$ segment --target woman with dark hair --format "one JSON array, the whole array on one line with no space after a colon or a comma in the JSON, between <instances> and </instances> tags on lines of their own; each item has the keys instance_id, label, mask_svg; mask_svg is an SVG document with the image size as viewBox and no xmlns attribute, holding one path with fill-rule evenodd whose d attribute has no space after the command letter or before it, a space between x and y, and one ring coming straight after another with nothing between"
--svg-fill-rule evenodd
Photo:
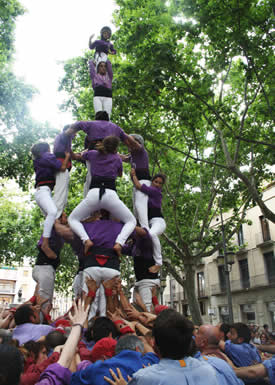
<instances>
[{"instance_id":1,"label":"woman with dark hair","mask_svg":"<svg viewBox=\"0 0 275 385\"><path fill-rule=\"evenodd\" d=\"M20 376L23 369L23 359L18 349L10 344L0 344L0 385L18 385L20 380Z\"/></svg>"}]
</instances>

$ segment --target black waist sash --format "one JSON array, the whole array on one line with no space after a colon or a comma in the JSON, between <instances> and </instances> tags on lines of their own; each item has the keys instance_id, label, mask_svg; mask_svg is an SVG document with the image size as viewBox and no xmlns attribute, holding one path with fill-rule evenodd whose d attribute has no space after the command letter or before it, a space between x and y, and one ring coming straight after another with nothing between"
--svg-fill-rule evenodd
<instances>
[{"instance_id":1,"label":"black waist sash","mask_svg":"<svg viewBox=\"0 0 275 385\"><path fill-rule=\"evenodd\" d=\"M136 169L135 171L136 173L136 177L137 175L138 180L151 180L150 174L148 169Z\"/></svg>"},{"instance_id":2,"label":"black waist sash","mask_svg":"<svg viewBox=\"0 0 275 385\"><path fill-rule=\"evenodd\" d=\"M92 246L83 261L83 268L85 269L89 267L102 267L111 268L120 271L120 264L118 256L115 251L111 248L107 248L96 246Z\"/></svg>"},{"instance_id":3,"label":"black waist sash","mask_svg":"<svg viewBox=\"0 0 275 385\"><path fill-rule=\"evenodd\" d=\"M40 180L36 180L35 187L35 188L45 186L51 187L50 188L52 191L55 185L55 179L53 179L50 177L45 177L43 178L38 179Z\"/></svg>"},{"instance_id":4,"label":"black waist sash","mask_svg":"<svg viewBox=\"0 0 275 385\"><path fill-rule=\"evenodd\" d=\"M148 207L148 218L149 220L155 217L162 217L163 219L163 215L161 211L161 208L153 207Z\"/></svg>"},{"instance_id":5,"label":"black waist sash","mask_svg":"<svg viewBox=\"0 0 275 385\"><path fill-rule=\"evenodd\" d=\"M92 180L90 185L90 189L97 188L99 188L99 199L100 201L103 195L104 195L106 187L108 189L115 190L116 192L116 188L115 179L107 177L97 176L92 175Z\"/></svg>"},{"instance_id":6,"label":"black waist sash","mask_svg":"<svg viewBox=\"0 0 275 385\"><path fill-rule=\"evenodd\" d=\"M108 97L112 98L112 89L105 87L101 85L100 86L96 86L94 89L94 96Z\"/></svg>"}]
</instances>

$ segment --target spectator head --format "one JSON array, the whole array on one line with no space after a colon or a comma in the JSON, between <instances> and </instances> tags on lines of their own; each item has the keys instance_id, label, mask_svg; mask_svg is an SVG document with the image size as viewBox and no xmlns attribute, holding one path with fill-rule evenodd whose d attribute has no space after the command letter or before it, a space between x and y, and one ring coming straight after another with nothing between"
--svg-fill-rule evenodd
<instances>
[{"instance_id":1,"label":"spectator head","mask_svg":"<svg viewBox=\"0 0 275 385\"><path fill-rule=\"evenodd\" d=\"M98 317L95 321L92 328L91 333L94 341L96 342L105 337L109 337L114 338L118 335L116 328L114 324L109 318L105 317Z\"/></svg>"},{"instance_id":2,"label":"spectator head","mask_svg":"<svg viewBox=\"0 0 275 385\"><path fill-rule=\"evenodd\" d=\"M57 330L50 333L46 336L45 342L48 349L49 350L54 349L56 346L63 345L65 344L66 340L67 339L63 333Z\"/></svg>"},{"instance_id":3,"label":"spectator head","mask_svg":"<svg viewBox=\"0 0 275 385\"><path fill-rule=\"evenodd\" d=\"M32 323L36 324L41 322L40 321L39 312L34 309L33 308L31 305L27 304L18 308L15 313L14 317L15 323L17 326L25 323Z\"/></svg>"},{"instance_id":4,"label":"spectator head","mask_svg":"<svg viewBox=\"0 0 275 385\"><path fill-rule=\"evenodd\" d=\"M218 327L217 326L209 325L204 325L200 326L197 333L196 332L195 341L197 346L200 351L202 352L208 347L220 348L219 347L220 335L220 331Z\"/></svg>"},{"instance_id":5,"label":"spectator head","mask_svg":"<svg viewBox=\"0 0 275 385\"><path fill-rule=\"evenodd\" d=\"M246 324L239 322L240 323L235 323L230 327L230 331L228 334L228 336L232 343L238 344L245 343L249 343L251 339L251 333L249 328Z\"/></svg>"},{"instance_id":6,"label":"spectator head","mask_svg":"<svg viewBox=\"0 0 275 385\"><path fill-rule=\"evenodd\" d=\"M18 385L20 380L20 376L23 369L23 362L21 354L17 348L9 344L0 344L0 385Z\"/></svg>"},{"instance_id":7,"label":"spectator head","mask_svg":"<svg viewBox=\"0 0 275 385\"><path fill-rule=\"evenodd\" d=\"M220 329L221 339L224 341L228 340L228 338L227 334L229 333L230 329L230 325L226 323L221 323L219 329Z\"/></svg>"},{"instance_id":8,"label":"spectator head","mask_svg":"<svg viewBox=\"0 0 275 385\"><path fill-rule=\"evenodd\" d=\"M28 341L28 342L24 344L24 348L29 352L31 356L34 360L37 365L41 364L46 358L47 360L47 348L45 343L43 342Z\"/></svg>"},{"instance_id":9,"label":"spectator head","mask_svg":"<svg viewBox=\"0 0 275 385\"><path fill-rule=\"evenodd\" d=\"M260 334L260 338L261 344L265 344L269 343L269 339L266 334L267 333L263 332Z\"/></svg>"},{"instance_id":10,"label":"spectator head","mask_svg":"<svg viewBox=\"0 0 275 385\"><path fill-rule=\"evenodd\" d=\"M168 309L161 312L154 322L153 333L155 340L156 347L162 358L167 358L177 360L182 359L186 356L190 356L193 351L193 346L192 341L193 331L194 327L192 322L185 318L179 313L172 309Z\"/></svg>"},{"instance_id":11,"label":"spectator head","mask_svg":"<svg viewBox=\"0 0 275 385\"><path fill-rule=\"evenodd\" d=\"M102 120L109 121L109 116L107 112L105 111L98 111L95 116L95 120Z\"/></svg>"},{"instance_id":12,"label":"spectator head","mask_svg":"<svg viewBox=\"0 0 275 385\"><path fill-rule=\"evenodd\" d=\"M101 360L103 361L112 357L115 355L115 349L117 342L117 341L112 338L106 337L107 338L103 338L96 343L93 348L91 352L91 361L94 362Z\"/></svg>"},{"instance_id":13,"label":"spectator head","mask_svg":"<svg viewBox=\"0 0 275 385\"><path fill-rule=\"evenodd\" d=\"M269 327L268 324L264 324L263 327L266 332L268 332Z\"/></svg>"},{"instance_id":14,"label":"spectator head","mask_svg":"<svg viewBox=\"0 0 275 385\"><path fill-rule=\"evenodd\" d=\"M144 345L143 343L137 336L133 335L125 335L119 339L116 345L115 350L116 355L120 353L120 352L124 350L128 350L137 351L143 354L144 350Z\"/></svg>"},{"instance_id":15,"label":"spectator head","mask_svg":"<svg viewBox=\"0 0 275 385\"><path fill-rule=\"evenodd\" d=\"M0 329L0 344L9 343L12 341L12 332L8 330L4 329Z\"/></svg>"}]
</instances>

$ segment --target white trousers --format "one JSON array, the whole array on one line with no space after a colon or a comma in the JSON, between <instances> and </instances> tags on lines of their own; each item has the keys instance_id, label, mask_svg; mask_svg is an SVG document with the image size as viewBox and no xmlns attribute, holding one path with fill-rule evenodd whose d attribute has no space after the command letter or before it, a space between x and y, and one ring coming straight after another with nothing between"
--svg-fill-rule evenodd
<instances>
[{"instance_id":1,"label":"white trousers","mask_svg":"<svg viewBox=\"0 0 275 385\"><path fill-rule=\"evenodd\" d=\"M52 197L51 190L48 186L42 186L37 188L35 194L34 194L36 202L42 211L46 218L44 222L43 237L48 238L50 237L51 233L56 217L57 213L57 209Z\"/></svg>"},{"instance_id":2,"label":"white trousers","mask_svg":"<svg viewBox=\"0 0 275 385\"><path fill-rule=\"evenodd\" d=\"M94 106L95 113L97 113L99 111L106 111L108 114L110 119L111 115L112 109L112 98L110 97L98 96L94 96L93 102Z\"/></svg>"},{"instance_id":3,"label":"white trousers","mask_svg":"<svg viewBox=\"0 0 275 385\"><path fill-rule=\"evenodd\" d=\"M84 185L84 189L83 193L85 199L89 191L92 178L90 170L90 161L86 161L87 172L86 177L85 183Z\"/></svg>"},{"instance_id":4,"label":"white trousers","mask_svg":"<svg viewBox=\"0 0 275 385\"><path fill-rule=\"evenodd\" d=\"M35 265L32 272L32 277L39 285L39 295L44 298L49 300L50 304L52 302L54 289L55 277L55 269L50 265Z\"/></svg>"},{"instance_id":5,"label":"white trousers","mask_svg":"<svg viewBox=\"0 0 275 385\"><path fill-rule=\"evenodd\" d=\"M153 257L157 265L162 265L162 261L161 246L158 236L162 234L165 230L166 228L166 224L165 220L161 217L154 217L156 218L152 218L149 222L149 234L151 235L153 246Z\"/></svg>"},{"instance_id":6,"label":"white trousers","mask_svg":"<svg viewBox=\"0 0 275 385\"><path fill-rule=\"evenodd\" d=\"M70 174L69 170L67 168L64 172L58 171L55 175L55 182L54 195L53 200L55 204L57 209L57 213L56 218L60 217L67 203L69 186Z\"/></svg>"},{"instance_id":7,"label":"white trousers","mask_svg":"<svg viewBox=\"0 0 275 385\"><path fill-rule=\"evenodd\" d=\"M83 283L83 271L79 271L77 275L75 276L72 287L75 299L81 296L82 289Z\"/></svg>"},{"instance_id":8,"label":"white trousers","mask_svg":"<svg viewBox=\"0 0 275 385\"><path fill-rule=\"evenodd\" d=\"M149 229L148 216L148 195L142 192L134 187L133 190L133 203L134 213L138 220L141 227L148 229ZM151 185L151 181L147 180L141 180L139 181L141 185L143 184L149 187Z\"/></svg>"},{"instance_id":9,"label":"white trousers","mask_svg":"<svg viewBox=\"0 0 275 385\"><path fill-rule=\"evenodd\" d=\"M110 189L106 189L104 194L101 200L99 200L99 188L94 188L89 190L87 197L73 210L68 219L69 224L73 232L74 232L79 236L83 243L90 238L89 237L80 221L86 218L96 211L102 209L109 211L113 216L125 224L116 239L116 243L123 245L133 231L136 225L136 220L132 213L127 207L119 198L116 191Z\"/></svg>"},{"instance_id":10,"label":"white trousers","mask_svg":"<svg viewBox=\"0 0 275 385\"><path fill-rule=\"evenodd\" d=\"M88 293L88 289L86 283L86 277L90 277L94 279L100 286L96 293L96 296L93 302L90 310L88 319L93 318L99 310L100 316L106 316L106 300L104 288L101 282L105 280L108 280L120 275L119 271L114 269L101 267L96 267L92 267L86 268L83 272L83 285L82 287L84 292Z\"/></svg>"},{"instance_id":11,"label":"white trousers","mask_svg":"<svg viewBox=\"0 0 275 385\"><path fill-rule=\"evenodd\" d=\"M148 312L151 312L152 300L152 293L151 289L156 286L160 286L160 280L158 279L144 279L135 283L134 292L134 298L135 300L135 295L137 291L138 291L144 304L145 305Z\"/></svg>"},{"instance_id":12,"label":"white trousers","mask_svg":"<svg viewBox=\"0 0 275 385\"><path fill-rule=\"evenodd\" d=\"M108 59L108 55L106 53L102 52L95 52L94 59L95 57L96 67L97 67L100 62L106 62Z\"/></svg>"}]
</instances>

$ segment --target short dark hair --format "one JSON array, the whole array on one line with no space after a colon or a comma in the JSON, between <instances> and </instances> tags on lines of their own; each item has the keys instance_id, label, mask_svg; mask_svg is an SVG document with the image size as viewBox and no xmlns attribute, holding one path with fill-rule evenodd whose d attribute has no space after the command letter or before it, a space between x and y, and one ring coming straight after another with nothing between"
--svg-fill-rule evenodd
<instances>
[{"instance_id":1,"label":"short dark hair","mask_svg":"<svg viewBox=\"0 0 275 385\"><path fill-rule=\"evenodd\" d=\"M30 319L30 317L34 315L33 309L32 309L31 305L27 304L25 305L23 305L17 309L14 315L15 324L17 325L17 326L22 324L31 322Z\"/></svg>"},{"instance_id":2,"label":"short dark hair","mask_svg":"<svg viewBox=\"0 0 275 385\"><path fill-rule=\"evenodd\" d=\"M239 338L243 338L243 339L245 343L249 343L251 338L251 332L249 328L246 324L239 322L237 323L232 324L230 328L235 329L237 333L238 337Z\"/></svg>"},{"instance_id":3,"label":"short dark hair","mask_svg":"<svg viewBox=\"0 0 275 385\"><path fill-rule=\"evenodd\" d=\"M107 112L105 111L98 111L95 116L95 120L102 120L109 121L109 116Z\"/></svg>"},{"instance_id":4,"label":"short dark hair","mask_svg":"<svg viewBox=\"0 0 275 385\"><path fill-rule=\"evenodd\" d=\"M28 350L28 352L33 354L35 361L38 359L39 354L41 350L45 347L47 348L46 343L41 341L29 341L24 344L24 348Z\"/></svg>"},{"instance_id":5,"label":"short dark hair","mask_svg":"<svg viewBox=\"0 0 275 385\"><path fill-rule=\"evenodd\" d=\"M15 346L8 344L0 344L0 385L18 385L20 380L20 376L23 370L23 359L20 352Z\"/></svg>"},{"instance_id":6,"label":"short dark hair","mask_svg":"<svg viewBox=\"0 0 275 385\"><path fill-rule=\"evenodd\" d=\"M43 153L48 152L50 147L48 143L46 142L39 142L41 143L37 143L32 146L31 151L34 158L39 158Z\"/></svg>"},{"instance_id":7,"label":"short dark hair","mask_svg":"<svg viewBox=\"0 0 275 385\"><path fill-rule=\"evenodd\" d=\"M98 317L93 324L91 332L92 332L93 340L96 342L105 337L109 337L110 332L111 333L113 338L116 338L118 334L117 330L114 324L109 318L105 317Z\"/></svg>"},{"instance_id":8,"label":"short dark hair","mask_svg":"<svg viewBox=\"0 0 275 385\"><path fill-rule=\"evenodd\" d=\"M163 180L163 184L165 184L166 180L166 175L161 173L159 173L155 174L152 178L152 182L153 181L158 178L161 178Z\"/></svg>"},{"instance_id":9,"label":"short dark hair","mask_svg":"<svg viewBox=\"0 0 275 385\"><path fill-rule=\"evenodd\" d=\"M60 345L64 345L67 339L65 335L59 331L58 330L54 330L56 331L51 332L46 336L45 341L46 345L48 349L52 349Z\"/></svg>"},{"instance_id":10,"label":"short dark hair","mask_svg":"<svg viewBox=\"0 0 275 385\"><path fill-rule=\"evenodd\" d=\"M228 341L228 339L227 335L230 330L230 325L226 323L222 323L219 328L222 333L224 333L225 342L227 339Z\"/></svg>"},{"instance_id":11,"label":"short dark hair","mask_svg":"<svg viewBox=\"0 0 275 385\"><path fill-rule=\"evenodd\" d=\"M161 312L154 322L153 333L157 346L162 357L165 358L176 359L174 360L182 359L183 357L192 355L193 353L192 339L194 327L193 323L184 317L179 313L172 309L166 309Z\"/></svg>"}]
</instances>

